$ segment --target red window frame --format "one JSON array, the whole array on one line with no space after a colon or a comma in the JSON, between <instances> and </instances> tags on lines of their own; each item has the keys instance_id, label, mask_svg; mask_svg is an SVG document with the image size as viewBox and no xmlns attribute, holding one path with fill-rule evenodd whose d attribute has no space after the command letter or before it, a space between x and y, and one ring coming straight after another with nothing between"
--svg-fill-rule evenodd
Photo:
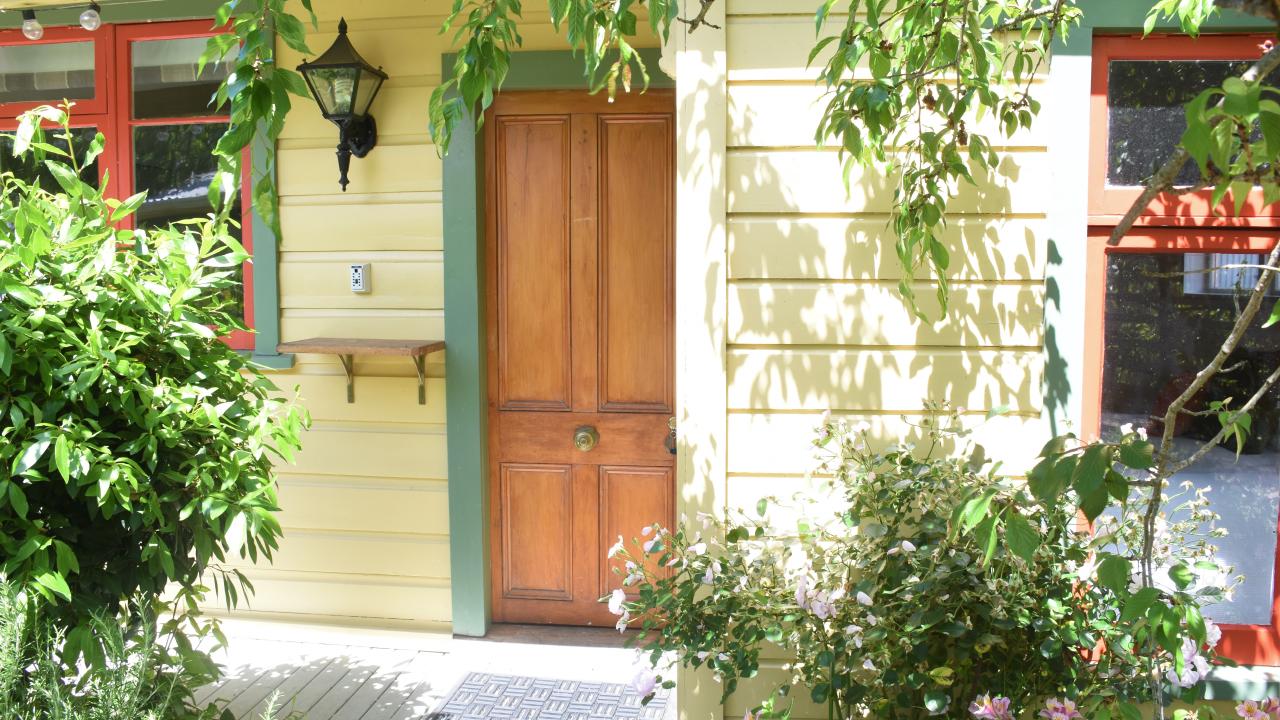
<instances>
[{"instance_id":1,"label":"red window frame","mask_svg":"<svg viewBox=\"0 0 1280 720\"><path fill-rule=\"evenodd\" d=\"M91 101L76 101L72 109L73 127L97 127L106 137L104 151L99 159L100 177L108 173L114 196L127 197L134 194L133 129L142 126L219 123L228 121L227 114L221 113L179 118L134 119L132 104L132 49L135 42L212 36L217 32L207 20L105 25L92 33L77 27L47 28L40 43L52 43L87 39L95 42L95 98ZM252 261L243 265L243 291L244 321L249 330L238 330L221 338L233 348L248 350L253 348L254 306ZM242 244L252 257L251 193L249 152L245 151L241 189L242 227ZM16 116L26 110L44 103L0 103L0 131L16 129ZM0 45L18 45L32 43L17 30L0 30ZM124 227L134 227L134 217L124 220Z\"/></svg>"},{"instance_id":2,"label":"red window frame","mask_svg":"<svg viewBox=\"0 0 1280 720\"><path fill-rule=\"evenodd\" d=\"M1256 59L1263 52L1256 46L1268 37L1255 35L1221 35L1195 39L1185 36L1127 37L1094 37L1089 184L1089 228L1086 257L1085 337L1082 400L1082 434L1088 439L1098 439L1101 427L1107 259L1111 254L1217 252L1268 253L1280 239L1280 210L1264 207L1260 191L1254 191L1238 217L1232 212L1230 195L1215 216L1211 206L1211 190L1183 195L1160 195L1143 214L1134 229L1116 247L1107 244L1112 229L1141 192L1141 188L1106 186L1109 117L1107 101L1107 79L1110 60ZM1242 664L1280 666L1280 546L1277 547L1270 624L1261 625L1223 624L1218 653ZM1280 535L1280 512L1276 529Z\"/></svg>"},{"instance_id":3,"label":"red window frame","mask_svg":"<svg viewBox=\"0 0 1280 720\"><path fill-rule=\"evenodd\" d=\"M1255 60L1263 54L1259 44L1275 38L1265 35L1206 35L1198 38L1176 35L1148 36L1095 36L1093 44L1090 157L1096 160L1090 164L1088 205L1091 225L1116 225L1141 193L1142 187L1107 186L1109 128L1108 97L1108 68L1112 60ZM1137 225L1161 225L1267 227L1280 226L1280 219L1274 212L1265 210L1261 191L1251 192L1239 215L1234 212L1232 195L1228 194L1214 214L1212 210L1212 188L1184 195L1160 193L1138 219Z\"/></svg>"}]
</instances>

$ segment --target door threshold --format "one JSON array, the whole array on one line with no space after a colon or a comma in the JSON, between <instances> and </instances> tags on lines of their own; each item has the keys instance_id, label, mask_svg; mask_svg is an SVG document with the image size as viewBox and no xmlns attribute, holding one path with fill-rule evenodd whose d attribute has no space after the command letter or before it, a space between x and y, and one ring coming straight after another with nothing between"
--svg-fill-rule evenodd
<instances>
[{"instance_id":1,"label":"door threshold","mask_svg":"<svg viewBox=\"0 0 1280 720\"><path fill-rule=\"evenodd\" d=\"M624 648L627 640L635 635L635 630L622 633L612 628L503 623L494 623L483 638L454 636L454 641L480 641L579 647Z\"/></svg>"}]
</instances>

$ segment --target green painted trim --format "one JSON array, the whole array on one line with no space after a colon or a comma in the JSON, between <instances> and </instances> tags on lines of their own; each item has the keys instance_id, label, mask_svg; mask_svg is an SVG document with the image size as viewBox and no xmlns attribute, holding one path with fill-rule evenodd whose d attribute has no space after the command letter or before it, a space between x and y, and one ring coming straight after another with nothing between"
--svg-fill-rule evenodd
<instances>
[{"instance_id":1,"label":"green painted trim","mask_svg":"<svg viewBox=\"0 0 1280 720\"><path fill-rule=\"evenodd\" d=\"M444 272L448 486L453 631L458 635L483 636L488 632L490 615L488 459L487 446L487 398L485 348L484 245L481 233L483 213L482 169L483 157L474 117L468 112L455 130L450 151L443 161Z\"/></svg>"},{"instance_id":2,"label":"green painted trim","mask_svg":"<svg viewBox=\"0 0 1280 720\"><path fill-rule=\"evenodd\" d=\"M488 408L486 359L483 220L483 148L474 117L468 113L455 129L450 150L443 163L444 259L448 482L451 568L452 626L456 635L485 636L491 623L487 419ZM507 90L585 89L586 81L581 60L568 51L517 52L503 86ZM659 50L642 48L639 52L651 75L650 88L674 88L674 81L658 69ZM442 77L451 78L454 54L442 55Z\"/></svg>"},{"instance_id":3,"label":"green painted trim","mask_svg":"<svg viewBox=\"0 0 1280 720\"><path fill-rule=\"evenodd\" d=\"M144 0L140 2L122 3L103 3L101 14L104 23L109 24L202 18L213 18L217 8L223 4L222 0ZM84 7L73 7L64 9L44 10L36 9L38 18L43 25L50 26L78 25L78 18ZM11 11L0 16L0 28L14 28L22 25L19 12Z\"/></svg>"},{"instance_id":4,"label":"green painted trim","mask_svg":"<svg viewBox=\"0 0 1280 720\"><path fill-rule=\"evenodd\" d=\"M1141 32L1151 3L1131 0L1079 0L1076 4L1081 11L1081 24L1070 33L1065 42L1057 41L1053 50L1054 54L1087 55L1092 53L1092 38L1094 34L1108 34ZM1228 10L1220 12L1208 21L1203 29L1210 32L1246 32L1265 31L1274 28L1274 24L1246 14ZM1156 25L1153 32L1181 33L1178 24L1165 21Z\"/></svg>"},{"instance_id":5,"label":"green painted trim","mask_svg":"<svg viewBox=\"0 0 1280 720\"><path fill-rule=\"evenodd\" d=\"M293 355L279 353L276 347L280 344L279 241L271 225L266 222L255 206L250 217L253 245L254 348L252 361L267 369L284 370L292 368L294 363ZM269 146L265 128L259 126L251 147L251 188L264 177L271 177L272 184L276 183L276 162L267 162Z\"/></svg>"},{"instance_id":6,"label":"green painted trim","mask_svg":"<svg viewBox=\"0 0 1280 720\"><path fill-rule=\"evenodd\" d=\"M508 74L503 84L504 90L583 90L588 86L582 60L569 51L529 51L515 54ZM659 68L660 50L656 48L641 48L637 52L650 73L650 87L655 89L674 88L674 81ZM442 76L446 81L452 77L455 54L449 53L442 56Z\"/></svg>"}]
</instances>

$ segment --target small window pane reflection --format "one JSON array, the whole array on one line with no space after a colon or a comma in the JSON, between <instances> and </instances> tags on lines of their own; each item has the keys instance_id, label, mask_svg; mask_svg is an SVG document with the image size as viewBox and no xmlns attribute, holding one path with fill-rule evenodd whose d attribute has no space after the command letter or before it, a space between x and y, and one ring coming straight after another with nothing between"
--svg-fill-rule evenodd
<instances>
[{"instance_id":1,"label":"small window pane reflection","mask_svg":"<svg viewBox=\"0 0 1280 720\"><path fill-rule=\"evenodd\" d=\"M91 40L59 43L0 45L0 104L24 102L57 103L63 100L86 100L95 98L94 44Z\"/></svg>"},{"instance_id":2,"label":"small window pane reflection","mask_svg":"<svg viewBox=\"0 0 1280 720\"><path fill-rule=\"evenodd\" d=\"M133 117L138 119L207 116L216 112L209 102L229 72L229 57L216 62L209 62L201 71L197 64L209 41L206 37L143 41L133 43L131 48L133 83Z\"/></svg>"}]
</instances>

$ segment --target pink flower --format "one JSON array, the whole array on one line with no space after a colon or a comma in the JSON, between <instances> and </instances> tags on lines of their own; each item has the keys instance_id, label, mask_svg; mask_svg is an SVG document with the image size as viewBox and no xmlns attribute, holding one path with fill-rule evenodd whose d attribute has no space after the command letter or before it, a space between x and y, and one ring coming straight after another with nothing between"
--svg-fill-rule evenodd
<instances>
[{"instance_id":1,"label":"pink flower","mask_svg":"<svg viewBox=\"0 0 1280 720\"><path fill-rule=\"evenodd\" d=\"M1046 701L1045 708L1038 713L1039 716L1048 720L1080 720L1082 716L1078 712L1076 704L1070 700L1059 700L1056 698L1052 698Z\"/></svg>"},{"instance_id":2,"label":"pink flower","mask_svg":"<svg viewBox=\"0 0 1280 720\"><path fill-rule=\"evenodd\" d=\"M1258 44L1259 49L1261 50L1263 54L1269 53L1274 47L1274 40L1269 39Z\"/></svg>"},{"instance_id":3,"label":"pink flower","mask_svg":"<svg viewBox=\"0 0 1280 720\"><path fill-rule=\"evenodd\" d=\"M974 717L984 720L1014 720L1010 711L1010 698L1002 696L993 698L985 694L977 697L969 706L969 711Z\"/></svg>"},{"instance_id":4,"label":"pink flower","mask_svg":"<svg viewBox=\"0 0 1280 720\"><path fill-rule=\"evenodd\" d=\"M1246 720L1277 720L1280 716L1280 701L1275 698L1267 698L1261 702L1250 700L1244 701L1236 706L1237 715Z\"/></svg>"}]
</instances>

